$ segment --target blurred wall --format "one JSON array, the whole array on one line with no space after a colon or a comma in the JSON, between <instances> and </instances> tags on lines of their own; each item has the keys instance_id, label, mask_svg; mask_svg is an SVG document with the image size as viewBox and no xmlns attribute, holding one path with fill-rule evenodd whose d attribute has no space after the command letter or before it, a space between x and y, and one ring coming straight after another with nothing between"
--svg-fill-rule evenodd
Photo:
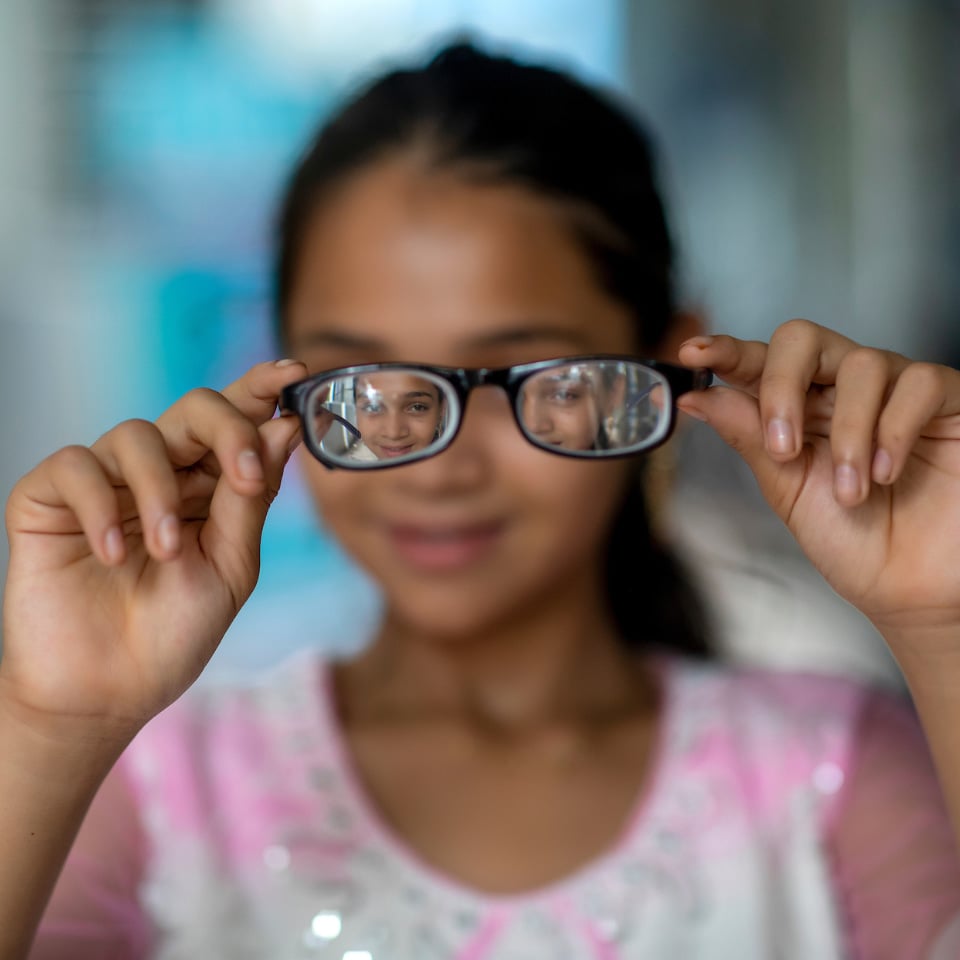
<instances>
[{"instance_id":1,"label":"blurred wall","mask_svg":"<svg viewBox=\"0 0 960 960\"><path fill-rule=\"evenodd\" d=\"M958 5L928 0L810 0L802 5L783 0L672 0L668 3L631 4L629 75L632 92L664 139L688 261L689 294L704 306L717 328L764 337L783 319L803 315L838 329L858 340L930 358L947 357L960 332L960 116Z\"/></svg>"}]
</instances>

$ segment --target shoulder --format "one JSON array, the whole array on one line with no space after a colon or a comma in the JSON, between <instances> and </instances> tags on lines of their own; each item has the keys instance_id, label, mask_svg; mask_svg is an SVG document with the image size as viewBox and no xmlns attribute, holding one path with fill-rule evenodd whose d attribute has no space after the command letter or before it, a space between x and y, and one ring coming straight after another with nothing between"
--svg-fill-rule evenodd
<instances>
[{"instance_id":1,"label":"shoulder","mask_svg":"<svg viewBox=\"0 0 960 960\"><path fill-rule=\"evenodd\" d=\"M847 728L855 724L859 713L876 692L873 688L859 681L833 674L738 666L713 662L704 663L677 659L669 661L666 670L669 688L686 702L708 706L744 735L768 734L795 735L809 729Z\"/></svg>"}]
</instances>

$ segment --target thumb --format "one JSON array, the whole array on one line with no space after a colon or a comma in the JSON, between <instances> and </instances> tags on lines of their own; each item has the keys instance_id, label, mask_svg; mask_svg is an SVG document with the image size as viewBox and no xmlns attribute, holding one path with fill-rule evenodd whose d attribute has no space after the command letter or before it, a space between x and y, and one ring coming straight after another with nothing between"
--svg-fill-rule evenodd
<instances>
[{"instance_id":1,"label":"thumb","mask_svg":"<svg viewBox=\"0 0 960 960\"><path fill-rule=\"evenodd\" d=\"M806 468L802 455L787 462L775 460L767 452L758 402L756 398L742 391L727 386L714 386L707 390L685 394L677 402L678 409L709 424L729 446L736 450L751 469L765 498L782 518L787 516L803 485Z\"/></svg>"},{"instance_id":2,"label":"thumb","mask_svg":"<svg viewBox=\"0 0 960 960\"><path fill-rule=\"evenodd\" d=\"M211 500L209 515L201 534L201 545L212 561L230 582L233 595L245 598L254 587L259 570L260 541L267 514L279 491L285 466L300 437L299 420L294 417L279 417L260 425L261 459L264 471L264 487L259 493L248 495L238 493L221 477Z\"/></svg>"}]
</instances>

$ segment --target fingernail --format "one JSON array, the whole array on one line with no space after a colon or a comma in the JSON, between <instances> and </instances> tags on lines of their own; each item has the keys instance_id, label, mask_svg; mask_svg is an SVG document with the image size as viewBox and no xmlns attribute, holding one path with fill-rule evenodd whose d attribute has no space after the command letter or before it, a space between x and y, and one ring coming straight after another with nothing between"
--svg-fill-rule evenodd
<instances>
[{"instance_id":1,"label":"fingernail","mask_svg":"<svg viewBox=\"0 0 960 960\"><path fill-rule=\"evenodd\" d=\"M171 514L167 514L157 523L156 534L158 543L165 554L172 554L176 553L180 545L180 532L178 518Z\"/></svg>"},{"instance_id":2,"label":"fingernail","mask_svg":"<svg viewBox=\"0 0 960 960\"><path fill-rule=\"evenodd\" d=\"M855 467L850 464L839 464L835 470L835 493L838 500L854 501L860 498L860 482L858 473Z\"/></svg>"},{"instance_id":3,"label":"fingernail","mask_svg":"<svg viewBox=\"0 0 960 960\"><path fill-rule=\"evenodd\" d=\"M302 436L299 430L298 430L287 444L287 454L288 458L294 453L302 441Z\"/></svg>"},{"instance_id":4,"label":"fingernail","mask_svg":"<svg viewBox=\"0 0 960 960\"><path fill-rule=\"evenodd\" d=\"M714 341L714 337L707 335L701 335L686 340L680 345L680 349L689 346L704 349L712 345Z\"/></svg>"},{"instance_id":5,"label":"fingernail","mask_svg":"<svg viewBox=\"0 0 960 960\"><path fill-rule=\"evenodd\" d=\"M795 446L794 432L791 422L782 418L775 418L769 421L767 428L767 444L769 452L780 454L789 454L794 452Z\"/></svg>"},{"instance_id":6,"label":"fingernail","mask_svg":"<svg viewBox=\"0 0 960 960\"><path fill-rule=\"evenodd\" d=\"M237 466L238 472L243 479L250 480L262 480L264 476L263 468L259 456L255 451L249 449L241 452L238 457L237 462Z\"/></svg>"},{"instance_id":7,"label":"fingernail","mask_svg":"<svg viewBox=\"0 0 960 960\"><path fill-rule=\"evenodd\" d=\"M688 416L702 422L707 422L707 418L703 413L698 410L690 408L686 406L678 406L679 409Z\"/></svg>"},{"instance_id":8,"label":"fingernail","mask_svg":"<svg viewBox=\"0 0 960 960\"><path fill-rule=\"evenodd\" d=\"M117 526L113 526L106 533L104 539L104 549L107 560L111 563L118 563L123 559L125 548L124 538L121 529Z\"/></svg>"},{"instance_id":9,"label":"fingernail","mask_svg":"<svg viewBox=\"0 0 960 960\"><path fill-rule=\"evenodd\" d=\"M882 448L878 448L875 454L872 466L872 474L875 481L879 483L885 483L889 482L893 468L892 459L889 453Z\"/></svg>"},{"instance_id":10,"label":"fingernail","mask_svg":"<svg viewBox=\"0 0 960 960\"><path fill-rule=\"evenodd\" d=\"M291 358L279 359L281 360L276 361L275 366L278 367L284 367L296 364L300 361Z\"/></svg>"}]
</instances>

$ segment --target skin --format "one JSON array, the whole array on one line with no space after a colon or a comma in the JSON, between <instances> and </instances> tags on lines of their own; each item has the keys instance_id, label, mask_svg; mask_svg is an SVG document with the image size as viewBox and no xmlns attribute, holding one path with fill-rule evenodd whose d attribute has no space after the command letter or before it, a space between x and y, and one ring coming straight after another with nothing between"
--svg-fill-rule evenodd
<instances>
[{"instance_id":1,"label":"skin","mask_svg":"<svg viewBox=\"0 0 960 960\"><path fill-rule=\"evenodd\" d=\"M281 387L319 369L376 359L493 366L570 353L629 349L631 332L624 312L598 289L558 210L524 190L432 180L407 165L383 165L346 184L307 237L288 320L293 362L257 366L221 394L195 390L156 421L121 423L90 448L70 447L53 454L16 485L5 512L12 551L4 601L4 651L0 675L0 956L21 957L87 806L122 749L143 723L191 684L255 583L260 532L298 429L291 418L271 419ZM389 602L386 622L372 649L337 674L339 709L358 769L381 813L421 855L467 883L505 892L553 879L609 844L641 786L657 717L657 686L641 662L627 660L604 616L596 560L624 475L621 463L583 464L533 449L512 426L504 397L492 389L473 396L460 437L443 456L401 469L357 475L302 463L319 505L346 546L381 580ZM874 621L900 662L918 707L956 825L960 816L960 373L865 347L805 320L779 326L768 344L718 336L685 343L679 362L712 367L728 385L682 399L686 412L707 421L742 454L771 505L836 590ZM377 217L378 245L364 248L371 226L363 214Z\"/></svg>"},{"instance_id":2,"label":"skin","mask_svg":"<svg viewBox=\"0 0 960 960\"><path fill-rule=\"evenodd\" d=\"M421 377L394 373L378 373L360 378L357 387L356 424L360 431L363 443L380 459L389 459L421 450L434 442L443 412L439 388L433 383Z\"/></svg>"},{"instance_id":3,"label":"skin","mask_svg":"<svg viewBox=\"0 0 960 960\"><path fill-rule=\"evenodd\" d=\"M572 374L569 367L536 376L526 383L522 399L522 415L527 428L542 442L561 449L588 450L594 447L602 417L596 385L582 375Z\"/></svg>"}]
</instances>

